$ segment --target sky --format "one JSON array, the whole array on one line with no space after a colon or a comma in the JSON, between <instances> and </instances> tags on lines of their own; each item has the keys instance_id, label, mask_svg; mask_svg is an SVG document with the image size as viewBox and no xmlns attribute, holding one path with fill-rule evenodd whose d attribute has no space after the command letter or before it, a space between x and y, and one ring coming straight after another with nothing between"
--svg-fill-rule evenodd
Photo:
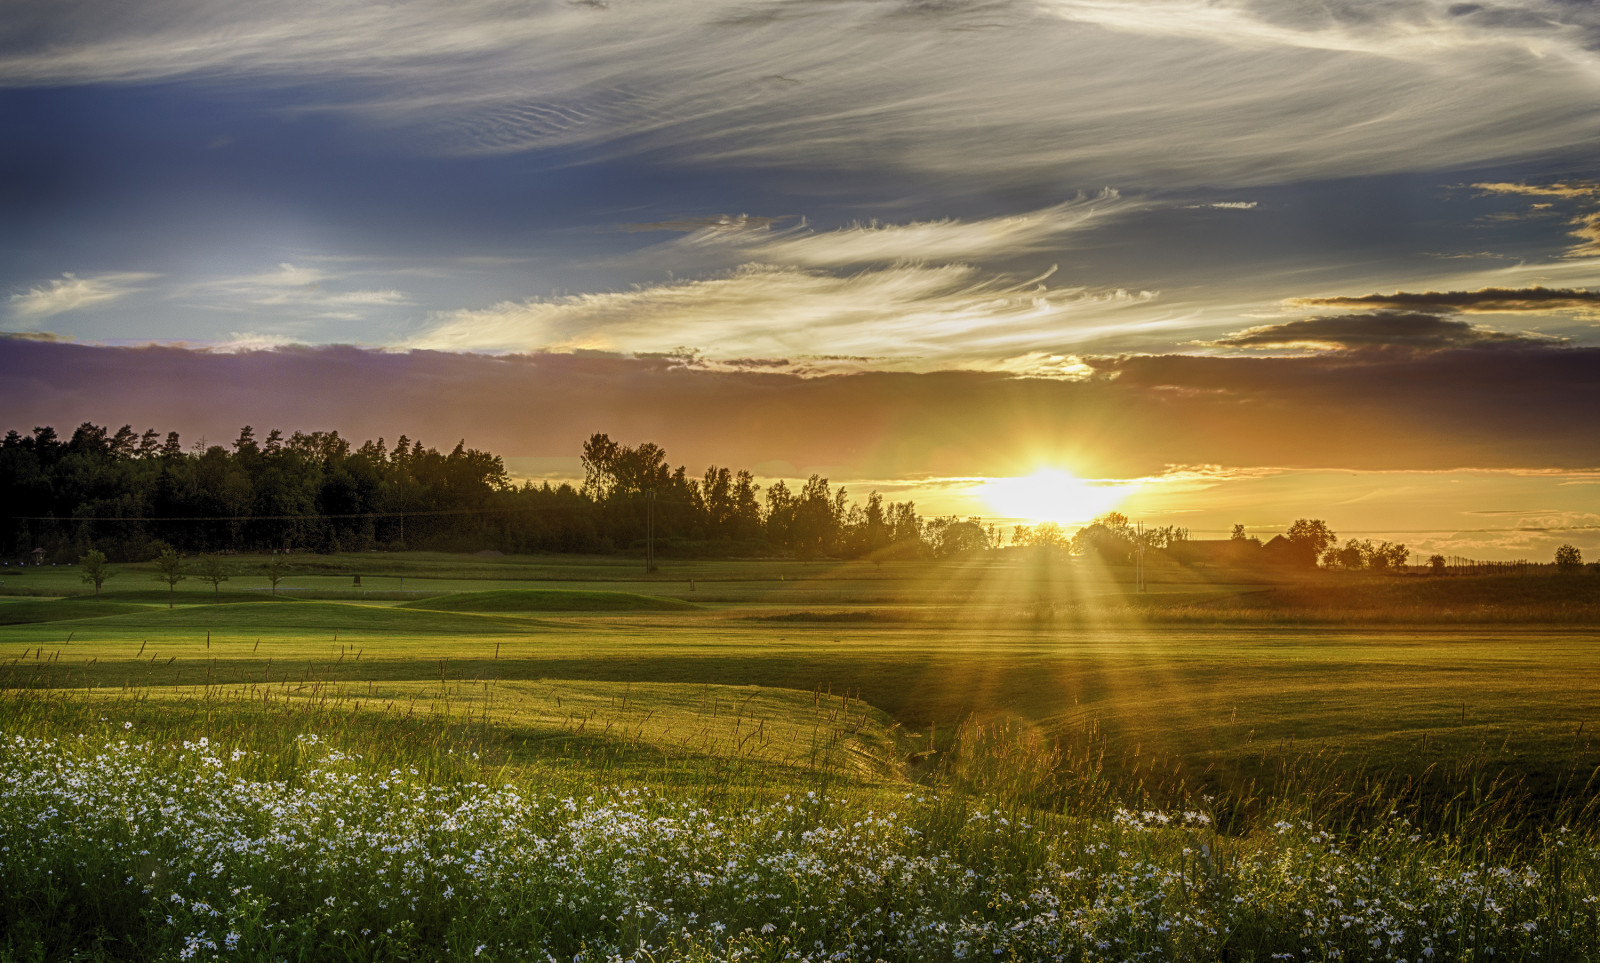
<instances>
[{"instance_id":1,"label":"sky","mask_svg":"<svg viewBox=\"0 0 1600 963\"><path fill-rule=\"evenodd\" d=\"M764 479L822 474L856 492L915 499L923 511L1008 519L995 480L1055 468L1105 494L1055 511L1064 522L1105 507L1216 538L1237 522L1265 537L1308 515L1346 536L1400 539L1420 552L1544 560L1564 541L1600 553L1600 7L1575 0L1446 3L1429 0L656 0L234 3L223 0L12 0L0 18L0 429L128 423L226 444L242 425L467 444L501 454L518 478L571 478L588 435L662 444L675 464L748 466Z\"/></svg>"}]
</instances>

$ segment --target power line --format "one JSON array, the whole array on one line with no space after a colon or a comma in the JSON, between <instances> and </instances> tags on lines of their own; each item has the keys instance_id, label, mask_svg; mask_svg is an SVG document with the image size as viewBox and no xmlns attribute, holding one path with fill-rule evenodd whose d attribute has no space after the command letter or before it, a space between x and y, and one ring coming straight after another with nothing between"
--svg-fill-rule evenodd
<instances>
[{"instance_id":1,"label":"power line","mask_svg":"<svg viewBox=\"0 0 1600 963\"><path fill-rule=\"evenodd\" d=\"M1492 534L1574 532L1579 531L1600 531L1600 525L1583 525L1579 526L1549 526L1506 528L1471 528L1423 529L1340 529L1350 535L1409 535L1446 534ZM1190 530L1202 534L1222 534L1224 530Z\"/></svg>"},{"instance_id":2,"label":"power line","mask_svg":"<svg viewBox=\"0 0 1600 963\"><path fill-rule=\"evenodd\" d=\"M0 516L0 520L66 523L90 522L97 523L117 522L130 523L288 521L330 519L391 519L555 512L571 511L571 507L562 505L375 512L259 515L164 516L158 517L132 516ZM1577 525L1504 528L1378 529L1343 529L1350 535L1528 534L1600 531L1600 525ZM654 503L698 507L693 501L655 498ZM1226 530L1186 529L1192 534L1224 534ZM593 503L596 508L602 507L602 503Z\"/></svg>"},{"instance_id":3,"label":"power line","mask_svg":"<svg viewBox=\"0 0 1600 963\"><path fill-rule=\"evenodd\" d=\"M343 513L330 513L262 515L165 516L157 517L131 516L34 516L0 515L0 521L81 522L219 522L246 521L285 521L331 519L369 519L434 517L571 511L571 505L545 505L541 506L514 506L490 508ZM694 502L640 496L640 500L662 504L697 507ZM593 503L595 508L604 507L599 503Z\"/></svg>"},{"instance_id":4,"label":"power line","mask_svg":"<svg viewBox=\"0 0 1600 963\"><path fill-rule=\"evenodd\" d=\"M427 510L397 512L325 513L286 515L176 516L155 517L107 516L0 516L13 521L78 522L219 522L242 521L283 521L329 519L403 518L495 514L566 510L566 506L525 506L511 508L479 509Z\"/></svg>"}]
</instances>

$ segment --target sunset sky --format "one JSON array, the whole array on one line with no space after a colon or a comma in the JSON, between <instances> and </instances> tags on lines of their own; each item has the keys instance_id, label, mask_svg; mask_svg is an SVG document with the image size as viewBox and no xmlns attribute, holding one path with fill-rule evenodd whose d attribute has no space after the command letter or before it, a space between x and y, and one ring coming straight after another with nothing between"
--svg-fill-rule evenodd
<instances>
[{"instance_id":1,"label":"sunset sky","mask_svg":"<svg viewBox=\"0 0 1600 963\"><path fill-rule=\"evenodd\" d=\"M1428 0L783 0L653 0L237 3L194 0L14 0L0 14L0 430L130 423L226 444L244 424L481 447L503 455L518 478L573 478L584 437L664 444L674 464L750 467L765 479L812 474L941 513L1005 516L993 480L1053 468L1090 480L1097 494L1054 513L1065 522L1114 504L1134 518L1221 538L1234 522L1266 537L1301 516L1323 517L1342 536L1397 538L1420 552L1545 560L1562 541L1600 555L1600 7L1570 0L1451 3Z\"/></svg>"}]
</instances>

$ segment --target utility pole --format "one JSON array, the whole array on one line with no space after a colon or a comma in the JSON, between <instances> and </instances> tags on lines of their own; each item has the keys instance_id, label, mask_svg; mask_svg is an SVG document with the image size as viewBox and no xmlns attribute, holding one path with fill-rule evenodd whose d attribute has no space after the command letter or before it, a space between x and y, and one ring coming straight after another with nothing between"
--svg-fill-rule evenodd
<instances>
[{"instance_id":1,"label":"utility pole","mask_svg":"<svg viewBox=\"0 0 1600 963\"><path fill-rule=\"evenodd\" d=\"M656 493L653 489L646 493L647 517L646 559L646 574L656 571L653 548L654 530L654 507L656 500Z\"/></svg>"},{"instance_id":2,"label":"utility pole","mask_svg":"<svg viewBox=\"0 0 1600 963\"><path fill-rule=\"evenodd\" d=\"M1141 592L1146 591L1145 572L1144 564L1145 558L1145 539L1142 521L1137 523L1136 534L1136 591Z\"/></svg>"}]
</instances>

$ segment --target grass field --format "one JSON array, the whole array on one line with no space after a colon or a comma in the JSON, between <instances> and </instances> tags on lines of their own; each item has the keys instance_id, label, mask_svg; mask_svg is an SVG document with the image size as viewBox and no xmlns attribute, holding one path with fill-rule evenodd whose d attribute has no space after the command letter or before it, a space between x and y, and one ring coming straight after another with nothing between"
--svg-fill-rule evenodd
<instances>
[{"instance_id":1,"label":"grass field","mask_svg":"<svg viewBox=\"0 0 1600 963\"><path fill-rule=\"evenodd\" d=\"M1010 557L962 563L682 562L652 575L613 559L375 555L301 558L275 594L247 557L218 589L186 580L175 593L128 565L95 598L68 567L0 575L0 710L11 766L59 773L113 756L160 779L211 786L194 773L233 773L202 805L249 808L251 826L274 821L254 808L278 786L315 783L332 772L363 788L386 772L418 794L449 793L457 806L511 806L488 786L606 809L609 819L679 819L691 799L731 838L812 792L801 832L836 841L892 811L898 836L850 844L892 864L938 855L940 868L986 866L987 882L935 910L876 870L880 892L908 902L894 927L875 920L871 888L822 896L791 880L789 916L741 917L731 890L715 930L705 912L663 906L666 864L630 868L650 894L584 892L609 908L575 929L552 921L466 933L432 894L430 926L386 943L327 919L291 942L253 922L252 953L266 959L322 951L360 958L490 956L705 958L994 958L1396 959L1497 952L1525 958L1592 958L1598 953L1595 815L1600 721L1600 578L1266 578L1254 572L1158 572L1147 593L1130 592L1125 574L1070 561ZM21 928L0 953L146 958L168 952L235 956L248 914L231 894L234 950L211 929L148 923L126 948L93 939L115 929L47 878L85 860L84 850L32 844L5 850L12 924L54 899L53 924ZM1393 920L1375 945L1371 921L1343 926L1355 900L1446 883L1421 918L1384 903ZM1141 879L1164 909L1149 919L1080 881L1091 862L1106 879ZM4 830L62 817L58 787L5 797ZM761 851L753 836L728 865L806 857L855 874L856 849ZM1383 884L1366 896L1346 891L1343 874L1381 851ZM1477 923L1444 926L1441 906L1460 903L1476 880ZM154 888L127 884L125 928L145 919ZM475 913L511 896L477 878ZM1054 902L1055 922L1035 932L1043 892ZM395 801L377 807L397 820L425 818ZM553 876L537 900L574 898ZM1007 826L971 824L977 812L1002 813ZM100 839L76 822L56 839ZM1537 899L1506 881L1538 876ZM615 857L596 836L593 870ZM1309 936L1297 898L1325 928ZM278 898L285 908L313 891L292 887ZM1123 855L1096 864L1096 839ZM106 786L87 812L128 790ZM712 891L730 874L701 868ZM1309 874L1284 873L1291 854Z\"/></svg>"}]
</instances>

